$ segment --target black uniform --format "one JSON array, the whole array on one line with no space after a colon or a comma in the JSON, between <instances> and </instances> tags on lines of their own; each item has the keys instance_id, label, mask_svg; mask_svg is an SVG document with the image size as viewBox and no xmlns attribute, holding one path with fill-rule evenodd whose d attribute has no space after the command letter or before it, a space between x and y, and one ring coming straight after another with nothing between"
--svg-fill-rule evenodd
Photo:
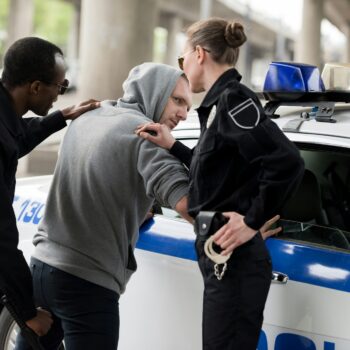
<instances>
[{"instance_id":1,"label":"black uniform","mask_svg":"<svg viewBox=\"0 0 350 350\"><path fill-rule=\"evenodd\" d=\"M245 223L251 228L258 230L269 219L278 213L301 180L305 166L297 149L270 119L265 116L264 111L256 95L250 90L239 82L241 77L235 69L230 69L221 76L210 89L198 110L201 127L201 136L191 158L188 151L177 142L170 151L190 166L189 213L194 217L201 211L234 211L244 216ZM234 251L228 263L228 268L222 280L218 281L214 275L213 262L207 258L203 250L203 243L196 241L199 264L205 283L203 314L203 349L208 350L234 350L255 350L263 319L263 311L271 280L271 260L259 231L254 238Z\"/></svg>"},{"instance_id":2,"label":"black uniform","mask_svg":"<svg viewBox=\"0 0 350 350\"><path fill-rule=\"evenodd\" d=\"M0 82L0 291L6 292L12 299L18 312L24 320L32 319L36 314L33 298L31 274L21 251L17 249L18 241L18 232L16 224L16 219L12 205L15 188L15 178L18 159L28 153L37 145L50 135L66 126L66 123L61 112L56 112L41 118L19 118L15 113L12 102L12 98Z\"/></svg>"}]
</instances>

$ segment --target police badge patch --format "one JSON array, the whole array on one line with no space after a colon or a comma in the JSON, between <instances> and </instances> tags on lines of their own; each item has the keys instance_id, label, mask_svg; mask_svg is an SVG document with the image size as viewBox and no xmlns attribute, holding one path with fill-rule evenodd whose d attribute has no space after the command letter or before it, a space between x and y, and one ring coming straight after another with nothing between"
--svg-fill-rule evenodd
<instances>
[{"instance_id":1,"label":"police badge patch","mask_svg":"<svg viewBox=\"0 0 350 350\"><path fill-rule=\"evenodd\" d=\"M209 115L208 118L206 126L208 129L214 120L216 115L216 106L214 105L211 110Z\"/></svg>"},{"instance_id":2,"label":"police badge patch","mask_svg":"<svg viewBox=\"0 0 350 350\"><path fill-rule=\"evenodd\" d=\"M255 127L259 123L260 119L260 113L259 109L252 99L250 98L228 111L228 114L231 118L234 123L240 128L245 129L251 129Z\"/></svg>"}]
</instances>

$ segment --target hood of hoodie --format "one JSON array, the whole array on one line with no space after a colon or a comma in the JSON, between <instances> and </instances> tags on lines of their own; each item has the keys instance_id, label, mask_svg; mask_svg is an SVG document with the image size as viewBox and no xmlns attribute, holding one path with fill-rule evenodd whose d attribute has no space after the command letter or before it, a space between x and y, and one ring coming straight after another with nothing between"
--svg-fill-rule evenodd
<instances>
[{"instance_id":1,"label":"hood of hoodie","mask_svg":"<svg viewBox=\"0 0 350 350\"><path fill-rule=\"evenodd\" d=\"M132 109L140 112L155 122L159 122L161 116L168 100L175 87L176 83L183 73L182 71L168 65L155 63L144 63L133 68L130 72L128 78L124 81L123 86L124 93L123 97L118 100L117 107Z\"/></svg>"}]
</instances>

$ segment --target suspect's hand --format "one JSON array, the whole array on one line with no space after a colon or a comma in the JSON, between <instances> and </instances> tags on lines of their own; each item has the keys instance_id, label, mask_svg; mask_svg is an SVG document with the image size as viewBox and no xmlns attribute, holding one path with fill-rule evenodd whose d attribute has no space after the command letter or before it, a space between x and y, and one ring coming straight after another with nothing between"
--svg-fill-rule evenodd
<instances>
[{"instance_id":1,"label":"suspect's hand","mask_svg":"<svg viewBox=\"0 0 350 350\"><path fill-rule=\"evenodd\" d=\"M47 311L40 308L37 308L37 315L33 318L27 321L26 320L26 325L35 332L38 336L42 336L46 334L50 329L53 322L52 318L51 313Z\"/></svg>"},{"instance_id":2,"label":"suspect's hand","mask_svg":"<svg viewBox=\"0 0 350 350\"><path fill-rule=\"evenodd\" d=\"M157 123L150 123L138 126L135 133L143 138L152 142L156 144L161 147L169 150L172 147L176 140L172 135L169 128L166 125Z\"/></svg>"},{"instance_id":3,"label":"suspect's hand","mask_svg":"<svg viewBox=\"0 0 350 350\"><path fill-rule=\"evenodd\" d=\"M100 102L96 100L92 99L90 99L82 102L78 104L68 107L62 110L61 111L65 119L69 119L73 120L77 118L82 114L86 112L97 108L100 107Z\"/></svg>"},{"instance_id":4,"label":"suspect's hand","mask_svg":"<svg viewBox=\"0 0 350 350\"><path fill-rule=\"evenodd\" d=\"M214 234L214 242L224 250L220 253L223 255L226 255L232 252L236 248L245 243L255 236L257 231L247 226L244 221L244 217L236 212L225 212L222 214L230 220Z\"/></svg>"},{"instance_id":5,"label":"suspect's hand","mask_svg":"<svg viewBox=\"0 0 350 350\"><path fill-rule=\"evenodd\" d=\"M264 224L260 229L260 232L264 240L265 240L271 236L275 235L280 232L282 231L282 227L279 227L272 229L269 228L281 218L279 217L281 216L277 215L275 216L266 222Z\"/></svg>"}]
</instances>

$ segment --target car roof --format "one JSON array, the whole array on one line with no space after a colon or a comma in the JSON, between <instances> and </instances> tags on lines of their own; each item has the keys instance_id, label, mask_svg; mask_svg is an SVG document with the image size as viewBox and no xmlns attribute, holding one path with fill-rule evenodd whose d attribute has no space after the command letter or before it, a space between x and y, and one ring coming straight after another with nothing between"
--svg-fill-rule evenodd
<instances>
[{"instance_id":1,"label":"car roof","mask_svg":"<svg viewBox=\"0 0 350 350\"><path fill-rule=\"evenodd\" d=\"M336 105L332 119L334 119L335 123L316 121L313 117L306 120L301 119L301 113L307 111L311 111L311 107L281 106L276 113L281 116L276 119L272 119L292 142L309 143L347 148L350 148L350 105L346 104L341 105ZM173 135L179 139L185 139L198 138L199 134L199 123L197 115L193 110L189 115L186 121L180 123L173 131ZM291 121L299 121L301 122L299 127L293 131L286 129Z\"/></svg>"}]
</instances>

